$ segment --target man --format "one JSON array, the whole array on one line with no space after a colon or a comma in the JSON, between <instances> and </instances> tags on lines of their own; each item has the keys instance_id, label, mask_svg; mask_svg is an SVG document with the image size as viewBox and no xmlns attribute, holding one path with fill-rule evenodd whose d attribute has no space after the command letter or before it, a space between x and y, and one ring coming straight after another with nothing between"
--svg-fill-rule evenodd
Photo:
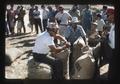
<instances>
[{"instance_id":1,"label":"man","mask_svg":"<svg viewBox=\"0 0 120 84\"><path fill-rule=\"evenodd\" d=\"M83 27L83 28L85 31L87 35L91 29L91 23L93 19L92 14L92 12L89 5L87 5L85 9L84 8L81 14L81 23Z\"/></svg>"},{"instance_id":2,"label":"man","mask_svg":"<svg viewBox=\"0 0 120 84\"><path fill-rule=\"evenodd\" d=\"M45 31L47 26L48 20L48 12L45 7L45 5L41 5L41 9L43 10L42 15L42 20L44 31Z\"/></svg>"},{"instance_id":3,"label":"man","mask_svg":"<svg viewBox=\"0 0 120 84\"><path fill-rule=\"evenodd\" d=\"M33 12L34 23L35 25L36 34L40 33L39 32L38 25L40 27L40 31L43 32L41 23L40 12L38 9L38 6L35 6L35 10Z\"/></svg>"},{"instance_id":4,"label":"man","mask_svg":"<svg viewBox=\"0 0 120 84\"><path fill-rule=\"evenodd\" d=\"M115 72L115 67L116 69L115 60L114 54L115 48L115 27L114 14L114 10L115 9L111 8L107 10L108 20L111 24L110 33L109 31L108 40L108 48L105 50L109 51L105 53L107 53L107 56L109 56L109 65L108 78L110 79L114 79L112 78L116 75L114 74Z\"/></svg>"},{"instance_id":5,"label":"man","mask_svg":"<svg viewBox=\"0 0 120 84\"><path fill-rule=\"evenodd\" d=\"M22 26L24 31L24 33L26 33L25 22L24 21L24 17L26 13L26 12L23 7L24 6L21 6L20 11L18 15L18 21L21 21ZM21 33L21 30L20 31Z\"/></svg>"},{"instance_id":6,"label":"man","mask_svg":"<svg viewBox=\"0 0 120 84\"><path fill-rule=\"evenodd\" d=\"M73 52L72 54L73 49L73 45L76 40L80 37L82 37L83 38L85 43L87 44L86 39L86 34L83 28L81 27L83 26L78 25L79 22L77 17L73 17L71 23L71 25L66 28L65 35L64 33L66 40L67 38L67 41L71 43L71 52L69 60L69 65L70 63L69 67L70 66L69 70L70 68L69 72L70 70L70 75L72 75L73 71L72 73L73 63Z\"/></svg>"},{"instance_id":7,"label":"man","mask_svg":"<svg viewBox=\"0 0 120 84\"><path fill-rule=\"evenodd\" d=\"M10 6L11 8L7 10L7 21L11 35L14 35L15 34L14 30L15 24L15 12L13 8L14 8L14 5L12 3Z\"/></svg>"},{"instance_id":8,"label":"man","mask_svg":"<svg viewBox=\"0 0 120 84\"><path fill-rule=\"evenodd\" d=\"M80 21L80 11L78 9L77 5L73 5L72 9L69 11L69 14L73 17L77 17Z\"/></svg>"},{"instance_id":9,"label":"man","mask_svg":"<svg viewBox=\"0 0 120 84\"><path fill-rule=\"evenodd\" d=\"M59 6L59 12L56 14L55 19L57 20L60 27L59 31L60 35L64 36L64 33L68 25L69 21L70 19L71 21L71 17L72 18L70 14L63 10L65 9L61 6Z\"/></svg>"},{"instance_id":10,"label":"man","mask_svg":"<svg viewBox=\"0 0 120 84\"><path fill-rule=\"evenodd\" d=\"M86 34L82 26L77 24L79 24L79 22L77 17L73 17L71 23L71 25L67 27L64 34L66 39L72 44L81 36L84 40L86 44Z\"/></svg>"},{"instance_id":11,"label":"man","mask_svg":"<svg viewBox=\"0 0 120 84\"><path fill-rule=\"evenodd\" d=\"M49 6L47 7L49 11L48 12L48 21L51 22L55 22L55 12L52 7L53 6Z\"/></svg>"},{"instance_id":12,"label":"man","mask_svg":"<svg viewBox=\"0 0 120 84\"><path fill-rule=\"evenodd\" d=\"M40 62L41 62L51 65L51 66L53 69L53 76L52 74L53 79L63 79L63 71L62 62L60 60L56 59L53 57L46 55L50 52L56 54L65 49L69 47L70 45L61 35L57 34L58 30L59 29L57 24L55 23L50 22L47 28L47 31L44 32L39 35L38 36L35 42L35 46L33 48L33 56L35 61ZM60 47L56 47L54 43L54 39L58 39L65 42L65 43L64 45Z\"/></svg>"},{"instance_id":13,"label":"man","mask_svg":"<svg viewBox=\"0 0 120 84\"><path fill-rule=\"evenodd\" d=\"M105 5L104 5L101 11L102 18L105 22L106 24L107 18L107 8L109 8Z\"/></svg>"},{"instance_id":14,"label":"man","mask_svg":"<svg viewBox=\"0 0 120 84\"><path fill-rule=\"evenodd\" d=\"M102 36L103 28L106 24L105 23L103 19L102 18L101 14L97 14L97 24L98 22L97 29L98 31L100 36Z\"/></svg>"},{"instance_id":15,"label":"man","mask_svg":"<svg viewBox=\"0 0 120 84\"><path fill-rule=\"evenodd\" d=\"M34 20L33 16L34 6L35 5L31 4L31 7L29 11L29 22L31 26L31 32L33 32L33 28Z\"/></svg>"}]
</instances>

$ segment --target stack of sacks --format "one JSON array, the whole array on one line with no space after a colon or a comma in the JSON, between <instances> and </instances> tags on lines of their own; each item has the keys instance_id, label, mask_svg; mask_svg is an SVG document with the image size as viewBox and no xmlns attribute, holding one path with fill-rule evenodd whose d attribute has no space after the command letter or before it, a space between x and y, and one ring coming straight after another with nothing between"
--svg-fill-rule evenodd
<instances>
[{"instance_id":1,"label":"stack of sacks","mask_svg":"<svg viewBox=\"0 0 120 84\"><path fill-rule=\"evenodd\" d=\"M95 61L93 57L92 51L93 50L89 49L85 51L84 51L82 55L75 61L74 66L75 71L74 74L71 79L92 79L94 75L95 67Z\"/></svg>"},{"instance_id":2,"label":"stack of sacks","mask_svg":"<svg viewBox=\"0 0 120 84\"><path fill-rule=\"evenodd\" d=\"M63 74L66 79L69 79L69 61L70 49L66 49L64 50L59 53L54 55L54 56L56 59L60 59L62 61L63 65Z\"/></svg>"},{"instance_id":3,"label":"stack of sacks","mask_svg":"<svg viewBox=\"0 0 120 84\"><path fill-rule=\"evenodd\" d=\"M28 63L28 78L31 79L51 79L52 77L52 71L50 66L46 64L37 62L35 62L33 58L29 60Z\"/></svg>"}]
</instances>

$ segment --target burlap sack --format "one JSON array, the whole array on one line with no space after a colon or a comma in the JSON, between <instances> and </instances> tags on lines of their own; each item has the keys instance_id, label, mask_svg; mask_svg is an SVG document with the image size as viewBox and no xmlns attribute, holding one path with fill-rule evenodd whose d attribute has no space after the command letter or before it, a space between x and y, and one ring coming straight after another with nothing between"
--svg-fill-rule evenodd
<instances>
[{"instance_id":1,"label":"burlap sack","mask_svg":"<svg viewBox=\"0 0 120 84\"><path fill-rule=\"evenodd\" d=\"M34 59L30 59L28 62L28 79L51 79L52 77L52 70L50 66L46 64L43 63L35 62Z\"/></svg>"},{"instance_id":2,"label":"burlap sack","mask_svg":"<svg viewBox=\"0 0 120 84\"><path fill-rule=\"evenodd\" d=\"M76 61L74 66L75 70L75 72L71 79L92 79L93 75L94 75L95 63L94 64L95 61L93 57L92 57L90 53L87 53L79 57Z\"/></svg>"},{"instance_id":3,"label":"burlap sack","mask_svg":"<svg viewBox=\"0 0 120 84\"><path fill-rule=\"evenodd\" d=\"M6 52L5 55L6 53L5 61L6 65L10 65L15 59L22 55L23 52L20 50L16 48L6 48Z\"/></svg>"},{"instance_id":4,"label":"burlap sack","mask_svg":"<svg viewBox=\"0 0 120 84\"><path fill-rule=\"evenodd\" d=\"M56 58L62 60L63 64L63 74L68 80L69 78L69 60L70 50L68 49L66 49L62 51L54 56Z\"/></svg>"},{"instance_id":5,"label":"burlap sack","mask_svg":"<svg viewBox=\"0 0 120 84\"><path fill-rule=\"evenodd\" d=\"M73 63L82 55L82 51L81 50L84 46L85 48L85 43L83 39L80 37L74 42L73 47L73 51L72 49L73 57L73 61L72 59Z\"/></svg>"}]
</instances>

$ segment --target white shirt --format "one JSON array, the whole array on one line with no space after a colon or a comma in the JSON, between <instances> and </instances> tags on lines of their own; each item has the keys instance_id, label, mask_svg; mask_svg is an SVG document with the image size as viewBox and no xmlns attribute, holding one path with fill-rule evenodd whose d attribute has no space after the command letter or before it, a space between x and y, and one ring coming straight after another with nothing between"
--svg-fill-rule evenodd
<instances>
[{"instance_id":1,"label":"white shirt","mask_svg":"<svg viewBox=\"0 0 120 84\"><path fill-rule=\"evenodd\" d=\"M107 16L106 11L101 11L102 18L103 20L107 20Z\"/></svg>"},{"instance_id":2,"label":"white shirt","mask_svg":"<svg viewBox=\"0 0 120 84\"><path fill-rule=\"evenodd\" d=\"M49 46L51 45L55 45L54 42L54 38L50 36L48 32L46 31L38 35L37 40L36 38L35 44L33 48L33 52L35 53L44 54L48 54L50 50Z\"/></svg>"},{"instance_id":3,"label":"white shirt","mask_svg":"<svg viewBox=\"0 0 120 84\"><path fill-rule=\"evenodd\" d=\"M44 9L42 13L42 19L48 19L48 11Z\"/></svg>"},{"instance_id":4,"label":"white shirt","mask_svg":"<svg viewBox=\"0 0 120 84\"><path fill-rule=\"evenodd\" d=\"M102 19L98 20L97 21L98 25L97 26L98 31L103 31L103 27L105 24L104 20Z\"/></svg>"},{"instance_id":5,"label":"white shirt","mask_svg":"<svg viewBox=\"0 0 120 84\"><path fill-rule=\"evenodd\" d=\"M56 19L61 20L61 23L59 24L66 24L67 26L68 22L68 18L72 16L68 13L64 11L63 13L59 12L56 14L55 18L58 18Z\"/></svg>"},{"instance_id":6,"label":"white shirt","mask_svg":"<svg viewBox=\"0 0 120 84\"><path fill-rule=\"evenodd\" d=\"M115 47L115 24L112 24L109 34L109 42L110 40L109 45L113 50Z\"/></svg>"}]
</instances>

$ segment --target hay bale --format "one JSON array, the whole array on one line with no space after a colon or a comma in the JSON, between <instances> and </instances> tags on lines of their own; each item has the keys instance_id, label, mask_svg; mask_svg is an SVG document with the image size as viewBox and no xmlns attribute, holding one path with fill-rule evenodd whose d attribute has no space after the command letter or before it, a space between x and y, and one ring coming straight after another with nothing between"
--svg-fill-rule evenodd
<instances>
[{"instance_id":1,"label":"hay bale","mask_svg":"<svg viewBox=\"0 0 120 84\"><path fill-rule=\"evenodd\" d=\"M66 49L62 51L54 56L56 59L60 59L62 61L63 65L63 74L68 80L69 78L69 60L70 50L68 49Z\"/></svg>"},{"instance_id":2,"label":"hay bale","mask_svg":"<svg viewBox=\"0 0 120 84\"><path fill-rule=\"evenodd\" d=\"M92 78L94 74L95 65L95 61L93 57L88 53L85 54L79 57L76 61L74 66L75 70L75 72L73 76L72 75L72 79L92 79Z\"/></svg>"},{"instance_id":3,"label":"hay bale","mask_svg":"<svg viewBox=\"0 0 120 84\"><path fill-rule=\"evenodd\" d=\"M51 68L48 64L36 62L35 63L34 59L32 59L28 61L28 79L51 79L52 77L52 72Z\"/></svg>"},{"instance_id":4,"label":"hay bale","mask_svg":"<svg viewBox=\"0 0 120 84\"><path fill-rule=\"evenodd\" d=\"M21 55L22 55L23 52L20 50L16 48L6 48L6 54L5 61L6 65L11 65L12 62Z\"/></svg>"}]
</instances>

